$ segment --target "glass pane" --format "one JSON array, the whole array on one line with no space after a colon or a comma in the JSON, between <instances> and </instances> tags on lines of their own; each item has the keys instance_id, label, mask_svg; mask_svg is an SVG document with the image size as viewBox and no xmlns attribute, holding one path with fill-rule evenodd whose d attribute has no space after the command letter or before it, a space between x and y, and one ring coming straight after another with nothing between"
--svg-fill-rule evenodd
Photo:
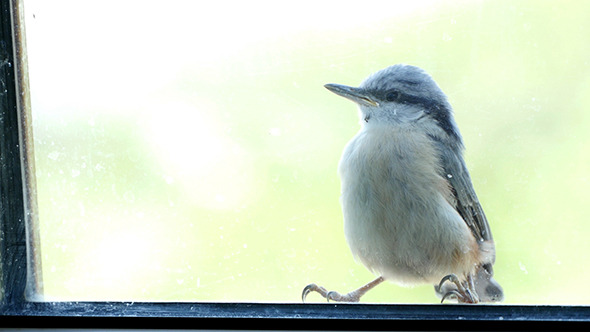
<instances>
[{"instance_id":1,"label":"glass pane","mask_svg":"<svg viewBox=\"0 0 590 332\"><path fill-rule=\"evenodd\" d=\"M497 249L495 273L505 292L505 303L586 304L590 302L589 262L588 185L590 102L590 3L586 1L371 1L349 4L338 1L301 1L289 3L273 1L105 1L25 0L25 7L41 243L43 291L46 300L217 301L300 302L301 289L311 281L344 293L373 280L374 275L355 262L345 241L339 200L340 183L336 170L344 146L359 129L356 106L322 88L326 82L357 86L370 73L397 63L409 63L427 69L448 96L467 148L466 159L475 187L491 225ZM431 284L409 288L387 283L368 293L362 302L437 303ZM326 301L315 295L309 301Z\"/></svg>"}]
</instances>

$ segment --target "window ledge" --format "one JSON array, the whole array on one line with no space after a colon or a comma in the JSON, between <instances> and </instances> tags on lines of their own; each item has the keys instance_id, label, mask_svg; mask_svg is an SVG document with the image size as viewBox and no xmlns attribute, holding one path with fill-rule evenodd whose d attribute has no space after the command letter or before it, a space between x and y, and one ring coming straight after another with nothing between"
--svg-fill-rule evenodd
<instances>
[{"instance_id":1,"label":"window ledge","mask_svg":"<svg viewBox=\"0 0 590 332\"><path fill-rule=\"evenodd\" d=\"M312 329L348 330L417 329L455 330L470 329L553 329L567 327L576 327L590 323L590 307L578 306L527 306L505 305L425 305L341 304L276 304L254 303L143 303L121 302L28 302L17 308L3 307L0 311L0 326L13 327L108 328L126 327L143 328L171 328L178 327L222 329L227 328L307 330ZM388 320L393 324L382 325Z\"/></svg>"}]
</instances>

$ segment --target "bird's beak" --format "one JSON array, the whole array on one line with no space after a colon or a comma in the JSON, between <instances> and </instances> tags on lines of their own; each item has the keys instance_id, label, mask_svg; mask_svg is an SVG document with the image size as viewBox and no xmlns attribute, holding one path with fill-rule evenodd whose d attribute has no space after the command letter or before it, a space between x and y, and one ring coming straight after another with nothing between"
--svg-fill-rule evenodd
<instances>
[{"instance_id":1,"label":"bird's beak","mask_svg":"<svg viewBox=\"0 0 590 332\"><path fill-rule=\"evenodd\" d=\"M336 94L351 100L359 104L374 107L379 106L378 102L376 102L372 96L362 89L343 85L335 84L327 84L323 86L335 94Z\"/></svg>"}]
</instances>

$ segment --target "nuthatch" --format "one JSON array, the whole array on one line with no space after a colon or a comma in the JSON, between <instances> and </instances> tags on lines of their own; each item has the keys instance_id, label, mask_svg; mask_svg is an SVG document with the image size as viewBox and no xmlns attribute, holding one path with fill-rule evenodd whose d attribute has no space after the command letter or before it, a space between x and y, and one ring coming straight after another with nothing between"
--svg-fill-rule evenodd
<instances>
[{"instance_id":1,"label":"nuthatch","mask_svg":"<svg viewBox=\"0 0 590 332\"><path fill-rule=\"evenodd\" d=\"M345 237L354 257L378 277L367 285L343 295L313 284L308 285L303 291L303 301L310 292L317 292L330 301L358 302L362 295L385 280L404 285L427 283L433 284L436 292L442 299L453 298L462 303L497 302L503 299L502 287L493 279L493 266L495 259L495 247L488 222L474 190L463 156L463 141L454 120L451 107L445 95L429 74L417 67L400 64L383 69L368 77L358 88L335 84L324 85L327 89L358 104L361 128L344 149L339 166L341 182L341 203L343 211Z\"/></svg>"}]
</instances>

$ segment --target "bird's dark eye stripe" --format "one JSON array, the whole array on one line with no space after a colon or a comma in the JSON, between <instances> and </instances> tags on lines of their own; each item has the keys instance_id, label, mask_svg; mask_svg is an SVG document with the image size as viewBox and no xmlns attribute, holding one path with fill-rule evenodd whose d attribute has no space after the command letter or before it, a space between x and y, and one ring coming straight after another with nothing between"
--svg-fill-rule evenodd
<instances>
[{"instance_id":1,"label":"bird's dark eye stripe","mask_svg":"<svg viewBox=\"0 0 590 332\"><path fill-rule=\"evenodd\" d=\"M438 103L437 103L431 99L423 98L411 95L405 94L400 94L398 98L398 102L408 104L419 105L423 107L428 110L433 110L438 107L439 107Z\"/></svg>"},{"instance_id":2,"label":"bird's dark eye stripe","mask_svg":"<svg viewBox=\"0 0 590 332\"><path fill-rule=\"evenodd\" d=\"M400 94L398 91L390 91L386 93L385 98L387 101L391 102L397 100L399 98Z\"/></svg>"},{"instance_id":3,"label":"bird's dark eye stripe","mask_svg":"<svg viewBox=\"0 0 590 332\"><path fill-rule=\"evenodd\" d=\"M419 105L429 109L437 103L429 99L418 97L413 95L405 94L397 90L390 90L382 93L380 99L390 102L394 102L408 104Z\"/></svg>"},{"instance_id":4,"label":"bird's dark eye stripe","mask_svg":"<svg viewBox=\"0 0 590 332\"><path fill-rule=\"evenodd\" d=\"M424 98L409 94L402 93L397 90L389 90L382 93L380 98L386 101L420 106L427 111L425 113L430 115L449 136L456 137L460 137L453 124L450 116L451 110L448 106L428 98Z\"/></svg>"},{"instance_id":5,"label":"bird's dark eye stripe","mask_svg":"<svg viewBox=\"0 0 590 332\"><path fill-rule=\"evenodd\" d=\"M417 105L421 106L428 111L425 111L432 116L439 124L442 129L450 136L459 137L459 135L451 122L450 114L451 110L444 105L430 99L423 98L411 95L405 94L400 94L398 98L397 102L401 103Z\"/></svg>"}]
</instances>

